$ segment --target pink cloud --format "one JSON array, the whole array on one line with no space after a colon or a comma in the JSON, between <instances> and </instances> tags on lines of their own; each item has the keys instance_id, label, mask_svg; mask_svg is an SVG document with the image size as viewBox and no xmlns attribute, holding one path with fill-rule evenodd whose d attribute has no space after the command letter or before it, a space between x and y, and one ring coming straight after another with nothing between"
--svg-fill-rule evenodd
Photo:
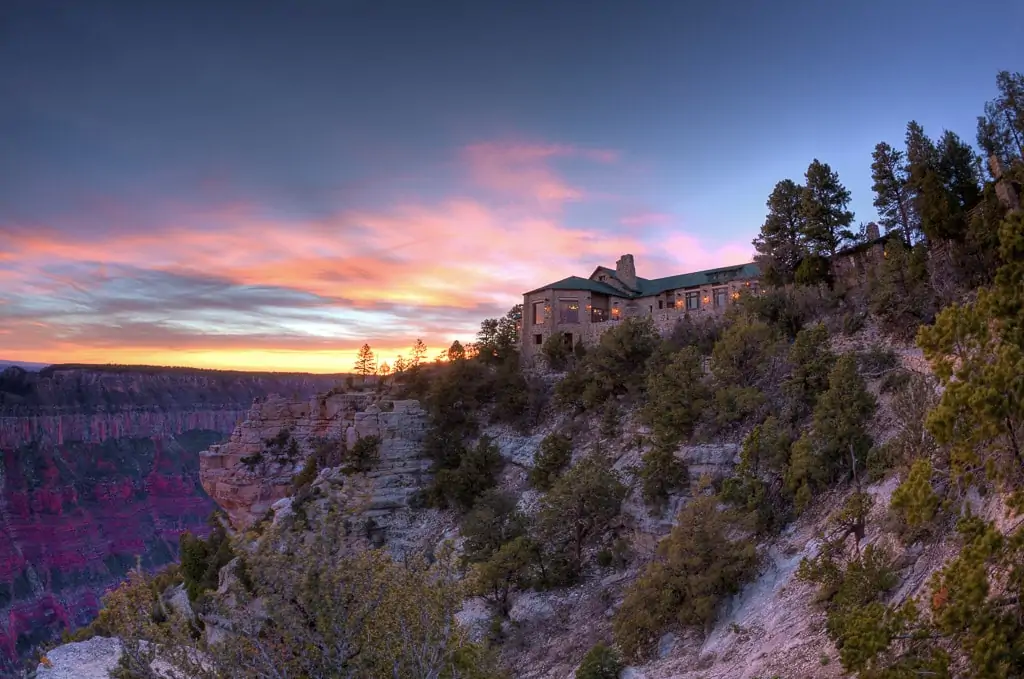
<instances>
[{"instance_id":1,"label":"pink cloud","mask_svg":"<svg viewBox=\"0 0 1024 679\"><path fill-rule=\"evenodd\" d=\"M633 228L611 233L595 228L569 228L556 207L594 195L568 182L554 167L556 159L574 158L600 164L616 163L618 155L612 151L557 145L482 143L461 151L473 184L498 192L498 199L486 200L459 192L435 201L411 201L373 210L344 210L316 220L270 217L257 205L231 204L204 211L181 205L167 211L166 226L136 232L117 222L103 233L81 231L64 224L5 230L0 272L8 310L20 301L70 297L87 300L108 288L127 267L183 276L211 276L243 286L277 288L318 296L316 304L353 310L364 315L380 314L383 328L377 341L381 347L401 347L420 334L439 346L473 325L477 309L502 309L519 302L524 291L570 275L587 276L598 264L613 266L618 256L629 251L637 257L638 275L650 278L750 261L751 247L745 242L710 243L685 233L670 233L671 215L650 210L624 216L619 223ZM298 366L301 351L332 339L313 334L297 344L295 339L250 338L216 334L161 335L159 329L136 332L136 344L125 334L123 355L139 362L162 362L175 351L189 351L194 363L236 365L244 354L249 366L276 360L273 351L293 352L287 360ZM112 346L122 338L73 325L90 316L86 300L77 321L56 320L44 330L27 316L4 327L18 329L0 340L0 353L26 360L46 360L43 350L91 360L121 350ZM354 348L339 345L322 356L347 356ZM401 316L388 316L390 307L401 309ZM116 215L118 210L106 204L104 211Z\"/></svg>"},{"instance_id":2,"label":"pink cloud","mask_svg":"<svg viewBox=\"0 0 1024 679\"><path fill-rule=\"evenodd\" d=\"M671 223L674 219L672 215L666 213L650 212L643 212L622 217L619 221L623 226L632 227L655 226L663 226Z\"/></svg>"},{"instance_id":3,"label":"pink cloud","mask_svg":"<svg viewBox=\"0 0 1024 679\"><path fill-rule=\"evenodd\" d=\"M469 168L471 179L480 186L515 197L531 199L543 204L554 205L582 199L586 194L581 188L571 185L559 176L549 164L551 159L575 157L606 164L617 161L618 154L612 150L580 148L568 145L538 145L503 143L480 143L465 147L462 155Z\"/></svg>"}]
</instances>

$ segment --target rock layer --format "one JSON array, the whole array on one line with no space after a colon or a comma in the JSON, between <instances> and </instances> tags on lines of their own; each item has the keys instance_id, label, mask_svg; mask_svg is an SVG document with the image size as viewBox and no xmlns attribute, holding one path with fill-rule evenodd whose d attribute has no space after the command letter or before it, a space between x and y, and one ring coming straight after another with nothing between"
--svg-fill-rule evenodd
<instances>
[{"instance_id":1,"label":"rock layer","mask_svg":"<svg viewBox=\"0 0 1024 679\"><path fill-rule=\"evenodd\" d=\"M310 376L251 376L198 371L56 370L36 374L10 368L0 373L0 512L0 677L13 670L19 658L66 629L89 623L96 614L104 591L118 582L139 559L145 568L157 568L176 558L178 536L186 529L203 535L213 504L198 482L199 452L229 435L256 398L275 392L308 394L331 387L337 380Z\"/></svg>"},{"instance_id":2,"label":"rock layer","mask_svg":"<svg viewBox=\"0 0 1024 679\"><path fill-rule=\"evenodd\" d=\"M426 428L426 415L417 401L395 401L377 405L373 393L331 393L300 402L276 396L254 406L226 443L212 446L200 454L200 478L205 491L226 512L234 528L247 529L265 515L274 503L291 495L293 488L292 480L319 445L343 445L351 450L358 439L372 436L380 438L379 459L364 475L369 481L367 515L371 517L382 515L407 505L429 463L419 457Z\"/></svg>"}]
</instances>

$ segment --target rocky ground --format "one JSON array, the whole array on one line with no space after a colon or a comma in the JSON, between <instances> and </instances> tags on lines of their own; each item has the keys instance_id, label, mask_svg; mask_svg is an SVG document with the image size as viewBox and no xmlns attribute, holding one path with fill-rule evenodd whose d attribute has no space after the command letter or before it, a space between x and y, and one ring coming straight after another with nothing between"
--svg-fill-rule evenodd
<instances>
[{"instance_id":1,"label":"rocky ground","mask_svg":"<svg viewBox=\"0 0 1024 679\"><path fill-rule=\"evenodd\" d=\"M452 513L410 508L409 500L425 480L426 464L419 453L426 425L425 415L416 402L392 402L365 394L339 394L302 401L271 399L255 407L228 443L203 453L203 485L229 513L237 528L249 527L270 508L279 517L293 510L288 483L302 461L276 465L257 473L238 463L242 456L251 455L283 428L290 429L305 457L315 441L331 437L351 443L363 436L381 437L380 463L366 474L351 476L339 469L323 470L313 486L323 490L310 506L313 511L329 497L355 505L380 528L379 540L398 553L429 548L457 535L457 518ZM843 674L834 647L823 632L824 614L815 601L814 587L794 577L801 559L815 555L828 517L852 489L846 487L817 497L811 508L778 537L762 545L763 563L759 576L726 604L714 626L704 631L669 631L661 638L654 660L625 670L625 679L759 679L809 677L826 679ZM632 545L633 559L628 569L594 568L577 587L548 592L525 592L515 595L504 631L502 661L514 677L526 679L571 679L582 656L595 642L611 640L611 616L663 536L667 534L688 493L672 497L664 513L651 514L634 488L624 505L618 532ZM884 544L899 558L901 585L892 597L898 601L921 592L930 574L952 554L953 546L941 540L928 546L904 546L882 529L890 497L899 480L891 478L866 488L876 499L865 542ZM526 435L501 427L488 428L507 464L499 480L502 486L520 495L520 506L527 514L536 510L538 495L525 480L542 437L569 422L555 412L538 429ZM595 425L574 437L574 459L589 454L596 444L615 458L615 466L629 479L641 457L634 441L644 430L628 415L615 441L601 440ZM686 462L692 478L728 475L738 460L739 445L732 441L681 448L677 454ZM881 405L872 432L877 442L887 440L899 425L889 396L880 392L881 375L869 382ZM490 626L491 614L483 600L468 600L458 619L480 637ZM877 343L877 334L869 327L855 336L838 338L836 350L865 349ZM894 347L901 367L918 373L925 368L919 352L908 346ZM997 504L976 501L976 510L993 518L1000 512ZM96 646L98 656L111 646L105 641Z\"/></svg>"}]
</instances>

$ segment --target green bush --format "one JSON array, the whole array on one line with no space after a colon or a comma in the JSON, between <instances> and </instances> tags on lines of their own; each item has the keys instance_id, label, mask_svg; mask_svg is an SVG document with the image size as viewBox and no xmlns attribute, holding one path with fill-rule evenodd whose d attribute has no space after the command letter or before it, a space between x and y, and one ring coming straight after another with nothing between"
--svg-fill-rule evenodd
<instances>
[{"instance_id":1,"label":"green bush","mask_svg":"<svg viewBox=\"0 0 1024 679\"><path fill-rule=\"evenodd\" d=\"M890 239L885 246L885 256L868 279L868 304L872 316L878 320L883 330L902 339L912 339L920 325L931 322L935 314L935 294L931 287L928 269L928 247L922 243L909 249L900 239Z\"/></svg>"},{"instance_id":2,"label":"green bush","mask_svg":"<svg viewBox=\"0 0 1024 679\"><path fill-rule=\"evenodd\" d=\"M529 473L529 481L532 486L540 490L549 490L559 476L571 460L572 452L572 441L568 436L555 433L547 436L542 440L537 452L534 457L534 464Z\"/></svg>"},{"instance_id":3,"label":"green bush","mask_svg":"<svg viewBox=\"0 0 1024 679\"><path fill-rule=\"evenodd\" d=\"M553 370L560 371L566 368L570 359L573 355L573 348L561 334L552 334L546 339L541 348L541 352L547 361L549 367Z\"/></svg>"},{"instance_id":4,"label":"green bush","mask_svg":"<svg viewBox=\"0 0 1024 679\"><path fill-rule=\"evenodd\" d=\"M656 507L662 507L668 498L669 494L683 486L688 479L688 472L684 463L676 457L673 449L657 446L644 454L639 472L644 500L650 505Z\"/></svg>"},{"instance_id":5,"label":"green bush","mask_svg":"<svg viewBox=\"0 0 1024 679\"><path fill-rule=\"evenodd\" d=\"M704 380L703 359L695 347L686 347L678 351L671 351L662 346L651 361L647 371L646 385L648 401L642 412L643 419L650 425L655 440L658 446L674 447L690 436L707 407L710 397L710 391Z\"/></svg>"},{"instance_id":6,"label":"green bush","mask_svg":"<svg viewBox=\"0 0 1024 679\"><path fill-rule=\"evenodd\" d=\"M907 476L892 494L890 508L897 516L904 539L910 542L923 535L935 517L941 505L941 499L934 489L932 482L934 470L929 460L922 457L914 461Z\"/></svg>"},{"instance_id":7,"label":"green bush","mask_svg":"<svg viewBox=\"0 0 1024 679\"><path fill-rule=\"evenodd\" d=\"M499 449L490 437L484 436L478 442L476 446L461 455L458 466L452 469L441 469L435 476L431 492L431 496L435 503L442 507L454 507L465 511L471 508L478 497L496 484L496 476L502 465Z\"/></svg>"},{"instance_id":8,"label":"green bush","mask_svg":"<svg viewBox=\"0 0 1024 679\"><path fill-rule=\"evenodd\" d=\"M613 648L599 642L587 652L575 674L575 679L618 679L623 668L623 664L617 651Z\"/></svg>"},{"instance_id":9,"label":"green bush","mask_svg":"<svg viewBox=\"0 0 1024 679\"><path fill-rule=\"evenodd\" d=\"M187 531L180 535L179 542L181 573L189 599L195 603L203 593L217 588L220 570L235 556L228 536L216 513L210 517L211 532L205 540Z\"/></svg>"},{"instance_id":10,"label":"green bush","mask_svg":"<svg viewBox=\"0 0 1024 679\"><path fill-rule=\"evenodd\" d=\"M561 403L587 409L595 409L614 397L623 396L636 400L643 396L645 381L645 366L661 341L650 317L627 319L601 335L600 341L556 387L556 396Z\"/></svg>"},{"instance_id":11,"label":"green bush","mask_svg":"<svg viewBox=\"0 0 1024 679\"><path fill-rule=\"evenodd\" d=\"M613 618L613 628L617 642L629 659L640 659L645 657L665 629L674 624L701 628L714 619L723 600L735 593L755 574L758 560L755 545L751 539L736 537L735 525L729 516L718 507L718 497L704 495L691 500L680 513L670 535L659 543L657 557L627 592L624 602Z\"/></svg>"},{"instance_id":12,"label":"green bush","mask_svg":"<svg viewBox=\"0 0 1024 679\"><path fill-rule=\"evenodd\" d=\"M547 578L551 584L571 582L582 572L584 549L601 539L614 518L618 515L627 491L607 457L599 453L594 453L575 464L557 480L548 493L543 497L537 517L537 532L540 543L552 566Z\"/></svg>"},{"instance_id":13,"label":"green bush","mask_svg":"<svg viewBox=\"0 0 1024 679\"><path fill-rule=\"evenodd\" d=\"M834 364L835 357L829 346L829 335L825 325L818 323L799 332L789 350L788 359L790 366L790 374L783 383L783 391L793 404L795 416L802 417L813 409L819 395L827 389L829 372Z\"/></svg>"},{"instance_id":14,"label":"green bush","mask_svg":"<svg viewBox=\"0 0 1024 679\"><path fill-rule=\"evenodd\" d=\"M381 439L377 436L368 436L358 438L353 446L352 450L349 457L350 463L349 465L352 470L358 472L365 472L370 470L378 462L380 449Z\"/></svg>"},{"instance_id":15,"label":"green bush","mask_svg":"<svg viewBox=\"0 0 1024 679\"><path fill-rule=\"evenodd\" d=\"M466 560L470 562L478 562L487 560L504 544L524 534L526 530L526 518L518 511L516 497L498 489L490 489L481 494L471 509L462 519L460 531L464 539L463 551Z\"/></svg>"}]
</instances>

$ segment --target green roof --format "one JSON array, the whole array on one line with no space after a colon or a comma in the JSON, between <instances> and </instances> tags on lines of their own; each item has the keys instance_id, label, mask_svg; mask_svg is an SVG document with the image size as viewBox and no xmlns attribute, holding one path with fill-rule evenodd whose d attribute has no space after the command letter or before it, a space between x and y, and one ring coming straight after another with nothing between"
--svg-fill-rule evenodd
<instances>
[{"instance_id":1,"label":"green roof","mask_svg":"<svg viewBox=\"0 0 1024 679\"><path fill-rule=\"evenodd\" d=\"M713 269L649 280L638 278L642 296L655 295L668 290L697 287L703 285L709 285L737 280L751 279L759 277L760 271L756 264L752 263L738 265Z\"/></svg>"},{"instance_id":2,"label":"green roof","mask_svg":"<svg viewBox=\"0 0 1024 679\"><path fill-rule=\"evenodd\" d=\"M654 279L637 278L639 291L633 294L623 292L604 283L576 276L572 276L525 293L530 294L549 289L562 290L583 290L625 298L632 298L656 295L665 291L740 280L758 278L761 272L755 263L743 264ZM615 271L608 269L613 275Z\"/></svg>"},{"instance_id":3,"label":"green roof","mask_svg":"<svg viewBox=\"0 0 1024 679\"><path fill-rule=\"evenodd\" d=\"M576 276L572 276L530 291L523 294L531 294L545 290L551 289L560 290L585 290L598 293L619 296L625 296L622 292L604 283Z\"/></svg>"}]
</instances>

